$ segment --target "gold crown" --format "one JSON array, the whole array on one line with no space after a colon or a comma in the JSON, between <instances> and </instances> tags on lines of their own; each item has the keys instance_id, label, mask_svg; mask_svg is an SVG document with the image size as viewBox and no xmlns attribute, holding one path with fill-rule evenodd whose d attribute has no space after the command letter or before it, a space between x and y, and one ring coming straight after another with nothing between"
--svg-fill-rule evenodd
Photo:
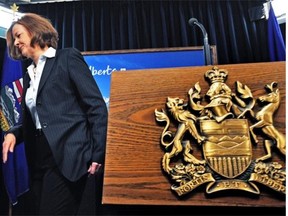
<instances>
[{"instance_id":1,"label":"gold crown","mask_svg":"<svg viewBox=\"0 0 288 216\"><path fill-rule=\"evenodd\" d=\"M211 83L220 82L225 82L226 79L228 75L228 71L224 69L219 69L219 68L215 66L210 70L206 71L205 76L206 78L210 80Z\"/></svg>"}]
</instances>

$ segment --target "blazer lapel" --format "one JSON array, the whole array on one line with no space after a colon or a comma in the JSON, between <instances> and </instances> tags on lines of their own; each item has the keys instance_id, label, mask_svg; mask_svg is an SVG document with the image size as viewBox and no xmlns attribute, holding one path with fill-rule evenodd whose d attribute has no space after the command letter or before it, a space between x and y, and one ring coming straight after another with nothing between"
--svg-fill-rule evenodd
<instances>
[{"instance_id":1,"label":"blazer lapel","mask_svg":"<svg viewBox=\"0 0 288 216\"><path fill-rule=\"evenodd\" d=\"M41 91L43 87L51 73L51 71L53 67L55 61L55 57L51 58L47 58L46 61L42 74L38 89L38 93L37 93L38 95Z\"/></svg>"}]
</instances>

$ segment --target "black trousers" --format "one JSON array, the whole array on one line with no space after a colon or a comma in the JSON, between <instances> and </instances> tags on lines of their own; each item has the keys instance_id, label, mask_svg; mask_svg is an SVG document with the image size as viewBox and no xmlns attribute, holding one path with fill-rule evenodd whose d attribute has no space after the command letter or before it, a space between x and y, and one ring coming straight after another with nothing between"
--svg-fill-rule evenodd
<instances>
[{"instance_id":1,"label":"black trousers","mask_svg":"<svg viewBox=\"0 0 288 216\"><path fill-rule=\"evenodd\" d=\"M82 196L85 186L87 178L87 175L84 176L79 180L75 182L71 182L64 177L56 165L46 138L45 138L44 134L38 131L36 135L35 158L35 164L32 169L31 182L31 187L29 196L30 214L35 215L77 215L78 210L81 203Z\"/></svg>"}]
</instances>

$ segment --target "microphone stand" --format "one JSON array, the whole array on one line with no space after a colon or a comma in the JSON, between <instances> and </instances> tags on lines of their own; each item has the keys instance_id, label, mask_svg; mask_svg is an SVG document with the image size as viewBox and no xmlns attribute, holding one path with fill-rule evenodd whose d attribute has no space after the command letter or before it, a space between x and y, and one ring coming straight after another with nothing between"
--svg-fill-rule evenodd
<instances>
[{"instance_id":1,"label":"microphone stand","mask_svg":"<svg viewBox=\"0 0 288 216\"><path fill-rule=\"evenodd\" d=\"M193 18L192 17L189 21L189 23L191 26L196 25L201 29L204 39L203 38L204 42L204 51L205 61L205 65L211 65L211 59L210 46L208 42L208 35L204 27L201 23L199 23L197 19Z\"/></svg>"}]
</instances>

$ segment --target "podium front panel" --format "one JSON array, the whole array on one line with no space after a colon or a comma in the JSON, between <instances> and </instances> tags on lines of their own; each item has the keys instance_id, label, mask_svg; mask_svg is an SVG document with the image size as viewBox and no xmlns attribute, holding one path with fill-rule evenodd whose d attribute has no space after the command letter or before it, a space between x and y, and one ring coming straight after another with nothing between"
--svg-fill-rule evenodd
<instances>
[{"instance_id":1,"label":"podium front panel","mask_svg":"<svg viewBox=\"0 0 288 216\"><path fill-rule=\"evenodd\" d=\"M204 184L184 196L178 196L171 188L173 183L162 169L162 158L164 154L163 148L160 144L161 134L164 127L155 120L155 109L159 110L164 109L167 97L181 97L188 103L188 97L187 93L197 82L201 87L202 94L208 91L209 85L204 78L205 71L211 70L212 66L199 66L195 67L185 67L158 69L123 71L112 74L106 152L102 204L129 205L138 205L217 206L280 207L285 207L285 198L270 188L258 185L260 193L256 194L247 193L243 191L226 190L222 192L211 194L206 194L206 188ZM228 77L226 83L234 93L235 89L235 82L238 81L250 88L254 99L265 93L265 85L274 81L278 82L278 87L281 94L281 103L274 117L275 127L285 135L286 84L285 79L285 62L269 62L263 63L224 65L218 65L217 67L228 71ZM261 140L257 145L252 145L252 159L266 153ZM278 152L273 150L272 159L285 167L285 158L281 157ZM193 155L198 158L203 158L202 148L192 143Z\"/></svg>"}]
</instances>

